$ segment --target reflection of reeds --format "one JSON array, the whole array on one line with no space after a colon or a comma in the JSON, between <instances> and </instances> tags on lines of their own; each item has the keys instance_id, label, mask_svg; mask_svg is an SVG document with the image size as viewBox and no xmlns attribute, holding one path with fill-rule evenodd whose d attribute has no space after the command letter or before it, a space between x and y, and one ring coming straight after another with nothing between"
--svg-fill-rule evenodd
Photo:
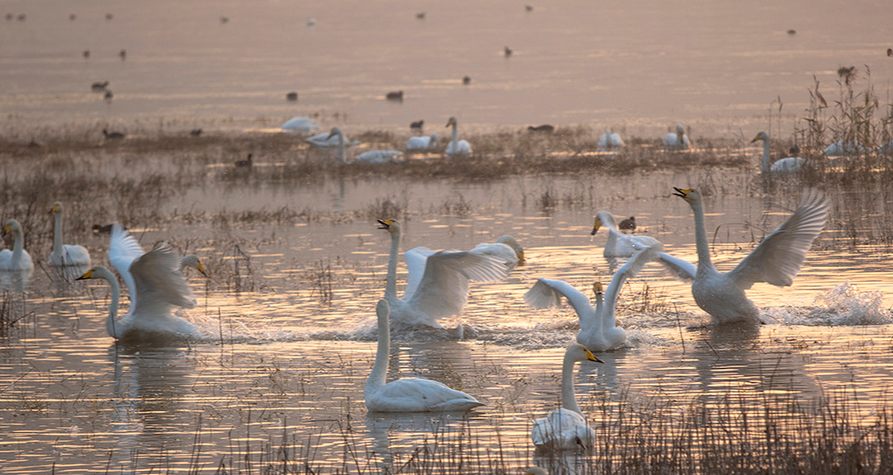
<instances>
[{"instance_id":1,"label":"reflection of reeds","mask_svg":"<svg viewBox=\"0 0 893 475\"><path fill-rule=\"evenodd\" d=\"M321 303L327 305L331 304L333 296L333 273L330 264L319 261L310 268L305 271L305 279L309 281L311 285L311 296L315 296Z\"/></svg>"}]
</instances>

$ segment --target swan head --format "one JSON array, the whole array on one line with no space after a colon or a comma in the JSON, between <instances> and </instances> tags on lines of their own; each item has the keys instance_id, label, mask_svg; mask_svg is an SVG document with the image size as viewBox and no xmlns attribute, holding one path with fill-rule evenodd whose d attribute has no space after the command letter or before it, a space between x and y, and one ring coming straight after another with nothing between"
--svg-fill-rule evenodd
<instances>
[{"instance_id":1,"label":"swan head","mask_svg":"<svg viewBox=\"0 0 893 475\"><path fill-rule=\"evenodd\" d=\"M603 224L601 219L600 216L596 216L592 230L590 234L595 235L602 225Z\"/></svg>"},{"instance_id":2,"label":"swan head","mask_svg":"<svg viewBox=\"0 0 893 475\"><path fill-rule=\"evenodd\" d=\"M595 235L597 232L603 225L608 227L609 229L616 228L616 224L613 217L609 212L605 211L599 211L596 216L593 228L590 235Z\"/></svg>"},{"instance_id":3,"label":"swan head","mask_svg":"<svg viewBox=\"0 0 893 475\"><path fill-rule=\"evenodd\" d=\"M22 234L22 229L20 224L17 220L13 219L9 219L4 229L4 234L9 234L11 233L15 235L18 234Z\"/></svg>"},{"instance_id":4,"label":"swan head","mask_svg":"<svg viewBox=\"0 0 893 475\"><path fill-rule=\"evenodd\" d=\"M74 280L86 280L94 278L94 273L96 269L92 268L79 277Z\"/></svg>"},{"instance_id":5,"label":"swan head","mask_svg":"<svg viewBox=\"0 0 893 475\"><path fill-rule=\"evenodd\" d=\"M202 263L198 257L194 254L190 254L185 256L181 259L180 264L181 269L187 267L191 267L195 269L200 272L203 276L208 277L208 276Z\"/></svg>"},{"instance_id":6,"label":"swan head","mask_svg":"<svg viewBox=\"0 0 893 475\"><path fill-rule=\"evenodd\" d=\"M701 195L698 191L691 189L680 189L675 187L673 188L677 191L673 194L682 198L691 205L701 202Z\"/></svg>"},{"instance_id":7,"label":"swan head","mask_svg":"<svg viewBox=\"0 0 893 475\"><path fill-rule=\"evenodd\" d=\"M605 364L604 362L598 358L589 350L583 345L579 343L573 343L567 348L566 356L571 358L574 361L592 361Z\"/></svg>"},{"instance_id":8,"label":"swan head","mask_svg":"<svg viewBox=\"0 0 893 475\"><path fill-rule=\"evenodd\" d=\"M753 143L759 141L763 141L767 142L769 141L769 137L767 133L763 131L761 131L752 139L751 143Z\"/></svg>"},{"instance_id":9,"label":"swan head","mask_svg":"<svg viewBox=\"0 0 893 475\"><path fill-rule=\"evenodd\" d=\"M390 308L388 303L386 299L380 299L377 304L376 309L376 313L379 319L385 319L389 318L389 312Z\"/></svg>"},{"instance_id":10,"label":"swan head","mask_svg":"<svg viewBox=\"0 0 893 475\"><path fill-rule=\"evenodd\" d=\"M684 128L685 127L681 124L677 124L676 128L676 132L679 137L683 136L685 131Z\"/></svg>"},{"instance_id":11,"label":"swan head","mask_svg":"<svg viewBox=\"0 0 893 475\"><path fill-rule=\"evenodd\" d=\"M525 259L524 250L516 240L512 236L506 235L498 238L496 242L499 243L505 244L512 248L515 252L517 256L520 266L524 263Z\"/></svg>"},{"instance_id":12,"label":"swan head","mask_svg":"<svg viewBox=\"0 0 893 475\"><path fill-rule=\"evenodd\" d=\"M450 117L447 122L445 127L456 126L457 124L455 117Z\"/></svg>"},{"instance_id":13,"label":"swan head","mask_svg":"<svg viewBox=\"0 0 893 475\"><path fill-rule=\"evenodd\" d=\"M63 209L61 202L53 202L50 212L55 215L58 215L62 213Z\"/></svg>"},{"instance_id":14,"label":"swan head","mask_svg":"<svg viewBox=\"0 0 893 475\"><path fill-rule=\"evenodd\" d=\"M594 282L593 287L593 291L596 297L598 298L598 297L603 295L603 285L602 283L597 281L598 282Z\"/></svg>"},{"instance_id":15,"label":"swan head","mask_svg":"<svg viewBox=\"0 0 893 475\"><path fill-rule=\"evenodd\" d=\"M380 223L379 229L383 229L387 230L391 235L396 234L400 232L400 227L397 221L393 220L378 220L379 225Z\"/></svg>"},{"instance_id":16,"label":"swan head","mask_svg":"<svg viewBox=\"0 0 893 475\"><path fill-rule=\"evenodd\" d=\"M326 137L326 141L327 140L335 136L338 136L342 141L343 139L343 134L339 127L335 127L331 129L330 134Z\"/></svg>"}]
</instances>

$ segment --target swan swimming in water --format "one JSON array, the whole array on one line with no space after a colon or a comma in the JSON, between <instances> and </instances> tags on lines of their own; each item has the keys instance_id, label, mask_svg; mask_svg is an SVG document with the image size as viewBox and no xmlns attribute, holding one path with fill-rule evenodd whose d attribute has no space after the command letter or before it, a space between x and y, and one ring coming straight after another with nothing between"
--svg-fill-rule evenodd
<instances>
[{"instance_id":1,"label":"swan swimming in water","mask_svg":"<svg viewBox=\"0 0 893 475\"><path fill-rule=\"evenodd\" d=\"M689 138L685 133L684 125L678 124L676 128L676 132L667 134L663 140L663 146L669 150L685 150L690 148L691 144Z\"/></svg>"},{"instance_id":2,"label":"swan swimming in water","mask_svg":"<svg viewBox=\"0 0 893 475\"><path fill-rule=\"evenodd\" d=\"M783 174L794 173L798 173L803 167L805 163L805 159L798 157L789 157L780 159L770 165L770 141L769 136L765 131L760 131L751 142L763 141L763 148L761 164L761 173Z\"/></svg>"},{"instance_id":3,"label":"swan swimming in water","mask_svg":"<svg viewBox=\"0 0 893 475\"><path fill-rule=\"evenodd\" d=\"M437 320L445 317L461 314L467 301L470 281L491 282L501 280L507 277L508 271L504 261L491 257L463 251L446 250L435 252L425 247L417 247L406 252L404 256L406 260L408 271L407 284L403 298L397 298L396 287L396 275L397 259L401 231L399 223L393 220L379 220L380 228L388 231L391 236L391 242L388 264L385 297L389 304L391 317L397 322L406 325L425 325L437 328L441 327Z\"/></svg>"},{"instance_id":4,"label":"swan swimming in water","mask_svg":"<svg viewBox=\"0 0 893 475\"><path fill-rule=\"evenodd\" d=\"M602 284L598 281L593 286L597 305L592 305L590 299L585 294L564 281L540 278L524 296L525 302L532 307L538 309L557 307L561 306L561 297L566 298L577 314L581 330L576 336L576 341L592 351L606 351L617 347L626 342L626 331L616 324L615 308L618 294L626 280L635 276L644 265L657 259L661 247L649 247L639 251L614 273L603 299Z\"/></svg>"},{"instance_id":5,"label":"swan swimming in water","mask_svg":"<svg viewBox=\"0 0 893 475\"><path fill-rule=\"evenodd\" d=\"M698 262L692 285L692 294L699 307L712 316L716 323L744 322L759 322L759 311L755 304L745 296L745 291L758 282L765 282L778 286L790 286L801 268L812 242L817 238L827 221L830 205L824 195L818 190L808 189L803 193L799 207L787 220L762 239L759 245L732 270L720 274L712 264L706 231L702 197L697 190L675 188L675 195L684 199L691 206L694 216Z\"/></svg>"},{"instance_id":6,"label":"swan swimming in water","mask_svg":"<svg viewBox=\"0 0 893 475\"><path fill-rule=\"evenodd\" d=\"M23 247L23 232L20 223L14 219L9 219L5 228L5 233L14 235L13 250L6 249L0 250L0 270L7 271L20 271L29 272L33 271L34 266L31 256Z\"/></svg>"},{"instance_id":7,"label":"swan swimming in water","mask_svg":"<svg viewBox=\"0 0 893 475\"><path fill-rule=\"evenodd\" d=\"M319 124L315 121L307 117L295 117L282 124L281 129L286 132L296 134L306 134L311 133L319 127Z\"/></svg>"},{"instance_id":8,"label":"swan swimming in water","mask_svg":"<svg viewBox=\"0 0 893 475\"><path fill-rule=\"evenodd\" d=\"M510 269L523 264L525 259L523 249L514 237L505 235L498 238L495 243L482 243L477 245L470 252L475 254L491 256L503 260Z\"/></svg>"},{"instance_id":9,"label":"swan swimming in water","mask_svg":"<svg viewBox=\"0 0 893 475\"><path fill-rule=\"evenodd\" d=\"M95 266L77 280L96 279L105 279L111 287L112 298L106 323L108 334L117 340L166 339L171 338L202 338L201 332L192 324L172 314L173 310L178 307L190 309L195 307L196 301L180 270L180 260L172 248L164 246L147 252L134 261L130 267L129 272L134 283L136 299L131 298L132 304L127 314L123 318L117 319L120 291L117 279L111 271L102 266Z\"/></svg>"},{"instance_id":10,"label":"swan swimming in water","mask_svg":"<svg viewBox=\"0 0 893 475\"><path fill-rule=\"evenodd\" d=\"M380 299L376 307L378 326L378 343L375 361L364 389L365 405L370 412L394 412L465 411L485 405L464 392L452 389L440 382L426 379L414 378L407 378L386 382L390 352L389 303L384 299Z\"/></svg>"},{"instance_id":11,"label":"swan swimming in water","mask_svg":"<svg viewBox=\"0 0 893 475\"><path fill-rule=\"evenodd\" d=\"M471 146L467 140L458 140L457 123L455 117L450 117L445 127L452 127L452 139L448 144L445 151L446 155L470 155L472 152Z\"/></svg>"},{"instance_id":12,"label":"swan swimming in water","mask_svg":"<svg viewBox=\"0 0 893 475\"><path fill-rule=\"evenodd\" d=\"M389 163L394 162L398 163L403 161L403 152L392 150L373 150L362 153L353 160L353 163L363 163L372 164ZM337 152L339 163L343 164L347 164L345 153L345 140L342 132L338 127L334 127L328 135L329 139L334 137L337 142L338 150Z\"/></svg>"},{"instance_id":13,"label":"swan swimming in water","mask_svg":"<svg viewBox=\"0 0 893 475\"><path fill-rule=\"evenodd\" d=\"M587 361L604 362L596 357L584 346L578 343L573 343L567 349L563 360L561 382L561 407L549 412L546 417L534 421L531 433L532 442L539 448L558 450L569 450L592 447L595 441L595 433L586 420L576 401L573 377L575 363L579 361Z\"/></svg>"}]
</instances>

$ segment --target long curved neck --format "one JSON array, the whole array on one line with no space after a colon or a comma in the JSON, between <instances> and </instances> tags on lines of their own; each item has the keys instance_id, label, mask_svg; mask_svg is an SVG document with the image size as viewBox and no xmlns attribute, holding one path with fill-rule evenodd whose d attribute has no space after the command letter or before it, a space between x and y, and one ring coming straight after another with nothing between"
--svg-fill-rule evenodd
<instances>
[{"instance_id":1,"label":"long curved neck","mask_svg":"<svg viewBox=\"0 0 893 475\"><path fill-rule=\"evenodd\" d=\"M338 139L338 155L339 163L344 164L346 163L345 152L345 147L343 134L339 133L336 135Z\"/></svg>"},{"instance_id":2,"label":"long curved neck","mask_svg":"<svg viewBox=\"0 0 893 475\"><path fill-rule=\"evenodd\" d=\"M391 234L391 241L387 273L385 296L390 299L396 299L396 271L399 249L400 231Z\"/></svg>"},{"instance_id":3,"label":"long curved neck","mask_svg":"<svg viewBox=\"0 0 893 475\"><path fill-rule=\"evenodd\" d=\"M711 260L708 241L706 233L705 220L703 208L703 204L699 201L690 205L694 215L696 239L696 246L698 258L698 264L697 273L700 274L709 268L713 268Z\"/></svg>"},{"instance_id":4,"label":"long curved neck","mask_svg":"<svg viewBox=\"0 0 893 475\"><path fill-rule=\"evenodd\" d=\"M591 321L587 322L586 326L581 325L582 328L589 328L594 325L598 325L598 321L601 317L604 310L604 304L603 297L601 293L596 293L596 303L593 315L591 317Z\"/></svg>"},{"instance_id":5,"label":"long curved neck","mask_svg":"<svg viewBox=\"0 0 893 475\"><path fill-rule=\"evenodd\" d=\"M386 382L386 376L388 369L388 361L390 344L389 335L389 320L388 315L379 313L378 318L378 332L379 330L377 350L375 361L371 372L367 380L364 390L364 394L368 401L369 394L384 386Z\"/></svg>"},{"instance_id":6,"label":"long curved neck","mask_svg":"<svg viewBox=\"0 0 893 475\"><path fill-rule=\"evenodd\" d=\"M602 305L601 297L599 297L600 318L603 330L608 330L614 328L616 325L615 309L616 299L610 299L606 304Z\"/></svg>"},{"instance_id":7,"label":"long curved neck","mask_svg":"<svg viewBox=\"0 0 893 475\"><path fill-rule=\"evenodd\" d=\"M21 260L24 251L23 246L23 234L19 229L13 232L14 238L12 257L12 263L19 263Z\"/></svg>"},{"instance_id":8,"label":"long curved neck","mask_svg":"<svg viewBox=\"0 0 893 475\"><path fill-rule=\"evenodd\" d=\"M106 321L108 334L116 339L120 339L123 335L124 330L117 318L120 294L120 288L116 278L108 271L104 269L95 269L94 271L98 277L105 279L109 284L111 288L111 299L109 313Z\"/></svg>"},{"instance_id":9,"label":"long curved neck","mask_svg":"<svg viewBox=\"0 0 893 475\"><path fill-rule=\"evenodd\" d=\"M452 142L458 142L457 124L454 122L452 125Z\"/></svg>"},{"instance_id":10,"label":"long curved neck","mask_svg":"<svg viewBox=\"0 0 893 475\"><path fill-rule=\"evenodd\" d=\"M567 410L573 411L581 415L583 414L576 401L574 389L573 373L574 373L575 360L571 355L566 353L563 361L561 385L561 395L562 407Z\"/></svg>"},{"instance_id":11,"label":"long curved neck","mask_svg":"<svg viewBox=\"0 0 893 475\"><path fill-rule=\"evenodd\" d=\"M52 254L61 256L63 249L62 226L62 217L60 213L54 213L54 234Z\"/></svg>"},{"instance_id":12,"label":"long curved neck","mask_svg":"<svg viewBox=\"0 0 893 475\"><path fill-rule=\"evenodd\" d=\"M763 149L761 165L761 172L765 173L770 170L770 145L768 137L767 139L763 140Z\"/></svg>"}]
</instances>

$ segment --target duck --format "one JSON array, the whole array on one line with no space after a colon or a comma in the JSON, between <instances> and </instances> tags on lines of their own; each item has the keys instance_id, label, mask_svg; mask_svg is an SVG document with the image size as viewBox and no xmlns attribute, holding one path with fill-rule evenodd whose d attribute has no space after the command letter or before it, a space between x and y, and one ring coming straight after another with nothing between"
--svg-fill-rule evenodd
<instances>
[{"instance_id":1,"label":"duck","mask_svg":"<svg viewBox=\"0 0 893 475\"><path fill-rule=\"evenodd\" d=\"M516 267L523 264L525 260L524 251L522 247L515 238L509 235L504 235L497 238L496 242L479 244L469 251L471 253L488 256L503 260L509 269Z\"/></svg>"},{"instance_id":2,"label":"duck","mask_svg":"<svg viewBox=\"0 0 893 475\"><path fill-rule=\"evenodd\" d=\"M253 154L249 153L246 158L247 159L242 160L238 160L233 163L236 168L248 169L252 168L253 164Z\"/></svg>"},{"instance_id":3,"label":"duck","mask_svg":"<svg viewBox=\"0 0 893 475\"><path fill-rule=\"evenodd\" d=\"M126 135L124 133L115 131L111 132L104 128L102 132L105 138L109 140L117 140L124 139Z\"/></svg>"},{"instance_id":4,"label":"duck","mask_svg":"<svg viewBox=\"0 0 893 475\"><path fill-rule=\"evenodd\" d=\"M425 151L436 150L439 146L439 138L437 134L432 134L429 136L413 136L408 139L405 144L407 151Z\"/></svg>"},{"instance_id":5,"label":"duck","mask_svg":"<svg viewBox=\"0 0 893 475\"><path fill-rule=\"evenodd\" d=\"M472 154L472 149L468 141L458 139L457 126L457 121L454 117L450 117L445 127L452 127L452 138L446 148L445 153L450 156L464 155L466 156Z\"/></svg>"},{"instance_id":6,"label":"duck","mask_svg":"<svg viewBox=\"0 0 893 475\"><path fill-rule=\"evenodd\" d=\"M770 139L768 133L761 131L755 136L751 142L763 141L763 148L761 164L761 173L782 174L799 173L805 164L805 159L798 157L788 157L780 159L770 165Z\"/></svg>"},{"instance_id":7,"label":"duck","mask_svg":"<svg viewBox=\"0 0 893 475\"><path fill-rule=\"evenodd\" d=\"M542 124L537 126L528 126L528 132L540 132L546 134L550 134L554 132L554 126L550 124Z\"/></svg>"},{"instance_id":8,"label":"duck","mask_svg":"<svg viewBox=\"0 0 893 475\"><path fill-rule=\"evenodd\" d=\"M20 223L14 219L8 219L4 230L5 234L12 234L14 239L12 250L6 249L0 250L0 270L16 272L29 272L33 271L34 267L32 259L29 253L23 248L24 244L23 232Z\"/></svg>"},{"instance_id":9,"label":"duck","mask_svg":"<svg viewBox=\"0 0 893 475\"><path fill-rule=\"evenodd\" d=\"M551 411L544 417L533 421L531 436L532 441L538 449L548 449L561 451L592 447L595 441L595 431L590 427L576 401L574 385L574 367L577 362L584 361L604 362L595 356L589 349L578 343L572 343L566 350L563 361L561 380L561 407Z\"/></svg>"},{"instance_id":10,"label":"duck","mask_svg":"<svg viewBox=\"0 0 893 475\"><path fill-rule=\"evenodd\" d=\"M401 226L395 219L379 220L379 228L387 231L391 238L385 295L390 307L390 316L398 323L410 326L425 326L442 329L438 319L461 314L467 302L470 282L492 282L506 279L508 271L504 261L488 256L465 251L445 250L435 252L425 247L415 247L404 254L408 270L407 285L402 299L397 297L396 284L396 271L401 233Z\"/></svg>"},{"instance_id":11,"label":"duck","mask_svg":"<svg viewBox=\"0 0 893 475\"><path fill-rule=\"evenodd\" d=\"M364 388L365 407L371 412L401 413L406 412L464 412L484 405L471 395L451 388L441 382L419 378L405 378L387 382L388 362L390 355L390 328L389 317L390 307L387 299L380 299L376 307L378 330L378 345L374 364Z\"/></svg>"},{"instance_id":12,"label":"duck","mask_svg":"<svg viewBox=\"0 0 893 475\"><path fill-rule=\"evenodd\" d=\"M525 303L536 309L559 307L564 296L578 315L580 328L575 340L593 352L607 351L623 345L627 339L625 330L617 324L615 313L617 297L626 280L635 276L644 265L658 258L661 246L643 248L639 251L614 273L606 293L603 293L602 282L594 282L593 289L597 305L592 305L591 300L582 292L564 281L540 278L524 296Z\"/></svg>"},{"instance_id":13,"label":"duck","mask_svg":"<svg viewBox=\"0 0 893 475\"><path fill-rule=\"evenodd\" d=\"M89 267L91 263L90 254L84 246L80 245L75 245L63 244L63 225L62 221L63 207L61 202L54 202L50 210L54 219L53 231L54 229L53 247L47 263L51 266L80 266Z\"/></svg>"},{"instance_id":14,"label":"duck","mask_svg":"<svg viewBox=\"0 0 893 475\"><path fill-rule=\"evenodd\" d=\"M681 124L676 125L676 132L667 134L663 140L664 147L669 150L686 150L690 148L691 144L689 138L685 133L685 127Z\"/></svg>"},{"instance_id":15,"label":"duck","mask_svg":"<svg viewBox=\"0 0 893 475\"><path fill-rule=\"evenodd\" d=\"M824 193L812 188L804 190L797 210L772 232L764 237L757 247L729 272L721 273L712 264L705 224L703 198L697 190L674 188L674 194L688 203L693 211L698 262L692 284L692 294L699 307L710 315L716 324L723 324L740 322L759 323L759 308L746 297L745 291L758 282L765 282L777 286L790 286L803 265L807 252L824 227L829 215L830 205Z\"/></svg>"},{"instance_id":16,"label":"duck","mask_svg":"<svg viewBox=\"0 0 893 475\"><path fill-rule=\"evenodd\" d=\"M609 130L604 133L600 138L598 142L598 149L604 151L617 150L623 147L624 143L620 135Z\"/></svg>"},{"instance_id":17,"label":"duck","mask_svg":"<svg viewBox=\"0 0 893 475\"><path fill-rule=\"evenodd\" d=\"M628 218L623 220L618 224L618 228L620 231L631 232L635 231L637 226L634 215Z\"/></svg>"}]
</instances>

